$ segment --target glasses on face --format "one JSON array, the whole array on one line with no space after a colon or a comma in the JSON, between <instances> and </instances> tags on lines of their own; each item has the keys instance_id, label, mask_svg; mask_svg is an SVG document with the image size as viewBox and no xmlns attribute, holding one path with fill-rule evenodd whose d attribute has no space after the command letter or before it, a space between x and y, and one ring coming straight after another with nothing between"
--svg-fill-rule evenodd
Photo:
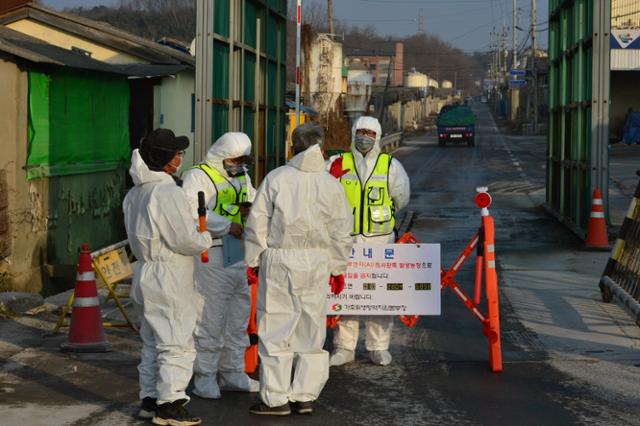
<instances>
[{"instance_id":1,"label":"glasses on face","mask_svg":"<svg viewBox=\"0 0 640 426\"><path fill-rule=\"evenodd\" d=\"M251 161L251 157L249 156L240 156L242 157L230 158L224 160L226 164L233 165L245 165L250 163Z\"/></svg>"},{"instance_id":2,"label":"glasses on face","mask_svg":"<svg viewBox=\"0 0 640 426\"><path fill-rule=\"evenodd\" d=\"M180 157L184 156L186 151L184 150L180 151L179 151L175 154L178 156L182 156Z\"/></svg>"},{"instance_id":3,"label":"glasses on face","mask_svg":"<svg viewBox=\"0 0 640 426\"><path fill-rule=\"evenodd\" d=\"M355 134L367 136L374 138L376 137L376 132L372 130L368 129L358 129Z\"/></svg>"}]
</instances>

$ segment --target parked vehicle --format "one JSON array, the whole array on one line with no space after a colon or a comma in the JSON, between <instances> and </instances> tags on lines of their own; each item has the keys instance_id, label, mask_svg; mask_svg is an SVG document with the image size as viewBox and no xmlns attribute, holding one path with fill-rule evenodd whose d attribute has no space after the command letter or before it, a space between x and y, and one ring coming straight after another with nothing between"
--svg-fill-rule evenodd
<instances>
[{"instance_id":1,"label":"parked vehicle","mask_svg":"<svg viewBox=\"0 0 640 426\"><path fill-rule=\"evenodd\" d=\"M475 146L475 116L470 108L465 105L444 106L437 119L438 139L439 146L445 146L447 142L460 143L467 143L468 146Z\"/></svg>"}]
</instances>

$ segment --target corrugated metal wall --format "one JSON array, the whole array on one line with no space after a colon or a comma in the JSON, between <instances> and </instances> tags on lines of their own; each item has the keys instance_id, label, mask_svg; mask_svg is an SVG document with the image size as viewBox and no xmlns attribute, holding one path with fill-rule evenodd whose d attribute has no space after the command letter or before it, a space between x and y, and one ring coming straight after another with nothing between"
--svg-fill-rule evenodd
<instances>
[{"instance_id":1,"label":"corrugated metal wall","mask_svg":"<svg viewBox=\"0 0 640 426\"><path fill-rule=\"evenodd\" d=\"M547 167L547 206L562 220L580 234L585 230L589 216L592 190L598 186L606 196L607 190L608 143L609 37L603 26L609 27L608 0L550 0L549 37L549 105L550 110Z\"/></svg>"},{"instance_id":2,"label":"corrugated metal wall","mask_svg":"<svg viewBox=\"0 0 640 426\"><path fill-rule=\"evenodd\" d=\"M618 70L623 71L636 70L636 71L640 70L640 50L634 49L612 49L611 56L611 70L614 71Z\"/></svg>"},{"instance_id":3,"label":"corrugated metal wall","mask_svg":"<svg viewBox=\"0 0 640 426\"><path fill-rule=\"evenodd\" d=\"M55 177L49 177L49 202L47 262L53 265L76 265L78 257L79 249L82 243L88 243L92 250L104 247L126 238L123 221L122 202L126 193L125 176L126 170L121 168L114 171Z\"/></svg>"},{"instance_id":4,"label":"corrugated metal wall","mask_svg":"<svg viewBox=\"0 0 640 426\"><path fill-rule=\"evenodd\" d=\"M198 2L198 14L196 44L196 160L201 161L212 143L226 131L242 131L248 134L254 145L254 178L258 183L269 170L284 162L286 136L284 130L285 111L286 21L287 5L286 0L209 0Z\"/></svg>"},{"instance_id":5,"label":"corrugated metal wall","mask_svg":"<svg viewBox=\"0 0 640 426\"><path fill-rule=\"evenodd\" d=\"M611 6L612 28L636 28L640 27L640 0L611 0Z\"/></svg>"}]
</instances>

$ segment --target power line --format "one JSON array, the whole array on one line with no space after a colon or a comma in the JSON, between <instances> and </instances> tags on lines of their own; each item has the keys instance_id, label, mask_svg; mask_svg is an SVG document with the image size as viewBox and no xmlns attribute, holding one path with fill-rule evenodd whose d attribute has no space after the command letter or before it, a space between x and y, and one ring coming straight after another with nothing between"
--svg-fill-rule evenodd
<instances>
[{"instance_id":1,"label":"power line","mask_svg":"<svg viewBox=\"0 0 640 426\"><path fill-rule=\"evenodd\" d=\"M425 0L355 0L358 1L368 3L393 4L458 4L463 4L472 3L476 4L481 3L494 3L499 0L433 0L429 1Z\"/></svg>"},{"instance_id":2,"label":"power line","mask_svg":"<svg viewBox=\"0 0 640 426\"><path fill-rule=\"evenodd\" d=\"M425 32L424 25L424 12L423 8L419 8L418 18L417 19L418 28L418 33L423 33Z\"/></svg>"},{"instance_id":3,"label":"power line","mask_svg":"<svg viewBox=\"0 0 640 426\"><path fill-rule=\"evenodd\" d=\"M486 10L486 6L480 8L466 9L463 11L447 13L436 15L426 15L425 18L434 19L438 19L442 18L451 17L457 18L463 16L479 11ZM354 18L341 18L338 20L345 23L352 22L383 22L392 21L392 19L388 19L378 20L374 19ZM398 18L397 21L402 22L415 21L415 19L405 18L407 19L402 19Z\"/></svg>"}]
</instances>

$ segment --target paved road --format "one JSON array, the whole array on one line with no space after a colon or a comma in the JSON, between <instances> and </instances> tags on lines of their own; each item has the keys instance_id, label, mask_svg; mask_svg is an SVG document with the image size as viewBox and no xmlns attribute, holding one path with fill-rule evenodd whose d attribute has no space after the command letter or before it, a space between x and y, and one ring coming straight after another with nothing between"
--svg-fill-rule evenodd
<instances>
[{"instance_id":1,"label":"paved road","mask_svg":"<svg viewBox=\"0 0 640 426\"><path fill-rule=\"evenodd\" d=\"M303 421L297 417L262 422L266 424L347 424L354 425L425 424L524 425L557 424L629 424L629 418L618 418L610 399L603 398L590 385L551 367L549 354L533 332L525 328L516 318L504 293L502 301L502 322L505 369L499 376L488 371L486 342L480 331L480 325L449 291L443 297L442 316L423 319L415 329L409 330L398 322L392 344L393 364L385 369L369 364L361 348L356 363L331 370L331 378L317 405L316 413ZM575 237L533 205L544 200L544 138L507 137L500 134L485 106L478 104L473 106L479 119L477 144L475 148L460 146L438 147L434 137L418 137L411 139L394 154L404 165L412 178L412 198L409 208L417 213L413 230L422 241L442 243L443 263L449 266L479 226L479 211L472 205L476 186L488 185L494 197L493 213L497 221L497 254L513 250L540 250L552 244L577 245ZM245 410L252 397L237 395L211 405L195 399L192 407L205 417L216 417L224 423L233 419L239 424L255 423ZM469 265L459 274L469 293L473 275Z\"/></svg>"},{"instance_id":2,"label":"paved road","mask_svg":"<svg viewBox=\"0 0 640 426\"><path fill-rule=\"evenodd\" d=\"M189 407L204 419L205 425L467 425L503 425L640 424L640 359L637 348L628 349L616 325L616 345L603 346L596 341L608 333L606 311L591 312L598 294L595 285L603 255L585 257L577 250L581 242L538 207L543 200L545 139L501 136L484 104L472 106L479 118L476 148L457 146L438 147L434 138L425 136L410 139L394 155L401 160L412 178L412 197L409 209L416 212L413 230L421 241L441 243L444 264L449 266L479 226L479 213L473 202L476 186L488 186L495 200L491 210L496 220L497 238L496 245L500 278L504 373L492 374L488 369L486 344L477 321L448 290L443 296L442 316L425 318L411 331L397 322L392 342L393 364L387 367L370 365L361 347L356 362L333 370L313 416L271 419L251 417L247 408L258 398L254 394L224 394L220 401L207 401L194 397ZM0 375L0 407L11 424L40 424L105 425L144 424L133 419L137 396L136 372L138 339L127 332L108 333L116 351L110 354L63 356L56 350L61 338L47 338L41 347L22 351L5 364ZM571 287L566 292L567 296L548 299L527 296L546 291L564 270L583 271L580 283L593 293L581 299ZM578 255L550 268L544 254L552 248L574 250ZM470 264L458 276L469 293L474 279ZM10 335L38 326L24 321ZM565 354L558 363L557 343L566 342ZM594 322L601 326L600 333L590 331ZM568 314L575 327L565 326Z\"/></svg>"}]
</instances>

